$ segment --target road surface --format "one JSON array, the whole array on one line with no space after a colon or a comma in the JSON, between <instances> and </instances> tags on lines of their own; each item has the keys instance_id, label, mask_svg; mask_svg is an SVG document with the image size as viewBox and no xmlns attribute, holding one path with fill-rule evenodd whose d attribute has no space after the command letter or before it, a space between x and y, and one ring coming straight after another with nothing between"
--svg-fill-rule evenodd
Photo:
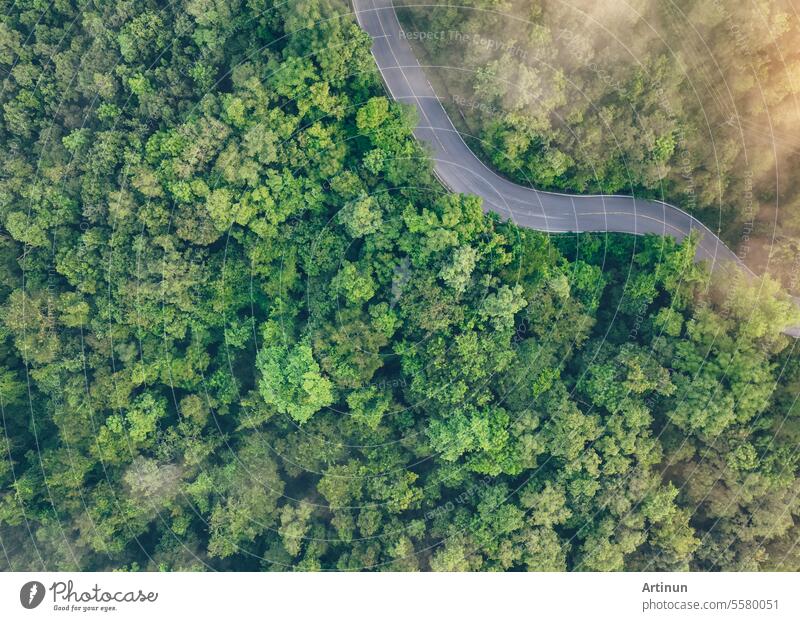
<instances>
[{"instance_id":1,"label":"road surface","mask_svg":"<svg viewBox=\"0 0 800 621\"><path fill-rule=\"evenodd\" d=\"M516 184L493 172L472 152L456 129L435 93L412 50L396 14L392 0L352 0L358 24L373 38L372 52L389 94L397 101L412 104L417 108L419 120L413 134L431 148L435 173L444 186L453 192L478 195L482 198L484 210L495 212L521 226L551 233L574 232L620 232L640 235L650 233L672 236L680 241L692 231L699 231L700 237L696 260L706 260L713 272L729 272L734 265L742 268L746 274L753 274L734 252L724 244L714 232L688 213L664 202L617 195L574 195L542 191ZM800 326L786 330L787 334L800 338Z\"/></svg>"}]
</instances>

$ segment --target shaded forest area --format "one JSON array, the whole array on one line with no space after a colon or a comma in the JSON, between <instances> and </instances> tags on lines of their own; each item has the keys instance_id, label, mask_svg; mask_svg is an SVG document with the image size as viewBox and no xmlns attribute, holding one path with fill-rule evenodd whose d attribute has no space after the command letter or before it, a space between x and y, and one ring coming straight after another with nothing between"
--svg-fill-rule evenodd
<instances>
[{"instance_id":1,"label":"shaded forest area","mask_svg":"<svg viewBox=\"0 0 800 621\"><path fill-rule=\"evenodd\" d=\"M322 1L207 0L87 2L4 1L0 29L0 224L0 568L17 570L685 570L800 570L798 472L800 363L781 327L800 320L792 304L774 281L712 283L704 266L693 264L693 240L607 236L545 236L483 214L478 198L445 194L432 177L429 161L412 136L410 111L386 100L369 52L370 42L344 6Z\"/></svg>"},{"instance_id":2,"label":"shaded forest area","mask_svg":"<svg viewBox=\"0 0 800 621\"><path fill-rule=\"evenodd\" d=\"M800 292L800 188L797 172L800 167L800 16L793 0L734 2L730 0L617 0L601 2L590 0L445 0L431 4L405 0L401 17L449 112L486 161L517 181L537 187L587 193L633 193L664 200L692 212L719 234L758 273L769 271L797 296Z\"/></svg>"}]
</instances>

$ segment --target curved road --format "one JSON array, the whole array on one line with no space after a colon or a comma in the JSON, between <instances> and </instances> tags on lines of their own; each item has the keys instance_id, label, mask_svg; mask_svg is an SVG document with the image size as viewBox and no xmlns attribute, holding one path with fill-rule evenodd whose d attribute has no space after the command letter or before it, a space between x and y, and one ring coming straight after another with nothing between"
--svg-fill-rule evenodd
<instances>
[{"instance_id":1,"label":"curved road","mask_svg":"<svg viewBox=\"0 0 800 621\"><path fill-rule=\"evenodd\" d=\"M352 0L358 24L373 38L372 52L389 94L397 101L413 104L418 111L419 121L414 133L417 138L431 147L435 173L441 182L453 192L478 195L482 198L484 210L495 212L521 226L551 233L572 232L613 232L668 235L680 240L694 230L702 234L695 259L708 261L713 272L727 271L735 264L749 274L753 274L733 251L729 248L706 226L686 212L663 202L616 195L572 195L541 191L513 183L490 170L470 149L454 126L435 93L408 42L396 14L392 0ZM784 332L800 338L800 326Z\"/></svg>"}]
</instances>

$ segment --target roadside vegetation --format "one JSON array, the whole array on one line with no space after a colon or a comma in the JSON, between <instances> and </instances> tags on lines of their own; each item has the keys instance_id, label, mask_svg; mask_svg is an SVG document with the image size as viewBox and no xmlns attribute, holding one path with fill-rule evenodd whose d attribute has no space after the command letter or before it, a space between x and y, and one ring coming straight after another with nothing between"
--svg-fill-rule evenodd
<instances>
[{"instance_id":1,"label":"roadside vegetation","mask_svg":"<svg viewBox=\"0 0 800 621\"><path fill-rule=\"evenodd\" d=\"M797 122L800 114L800 17L792 0L750 2L677 0L616 0L598 3L592 0L446 0L429 4L405 0L401 19L445 103L461 130L474 137L471 145L500 172L518 181L542 188L587 193L632 193L664 200L692 212L719 234L758 274L768 270L796 295L800 293L800 186L796 172L800 164Z\"/></svg>"}]
</instances>

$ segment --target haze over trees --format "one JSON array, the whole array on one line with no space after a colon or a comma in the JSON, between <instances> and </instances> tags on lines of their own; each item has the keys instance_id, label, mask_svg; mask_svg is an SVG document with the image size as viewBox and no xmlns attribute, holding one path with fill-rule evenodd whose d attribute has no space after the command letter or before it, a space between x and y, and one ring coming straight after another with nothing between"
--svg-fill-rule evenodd
<instances>
[{"instance_id":1,"label":"haze over trees","mask_svg":"<svg viewBox=\"0 0 800 621\"><path fill-rule=\"evenodd\" d=\"M406 2L408 9L399 13L452 118L474 139L473 147L503 173L530 185L578 192L633 193L665 200L693 212L743 257L757 274L769 270L797 295L800 291L797 268L800 263L800 192L796 174L800 139L796 130L800 111L800 20L793 0L734 1L582 0L445 0L434 3Z\"/></svg>"},{"instance_id":2,"label":"haze over trees","mask_svg":"<svg viewBox=\"0 0 800 621\"><path fill-rule=\"evenodd\" d=\"M717 283L693 260L695 240L589 235L548 237L483 214L478 198L446 194L434 179L426 155L411 135L412 113L386 98L369 53L370 42L344 6L325 0L293 2L62 2L48 8L25 0L4 3L1 30L0 174L0 568L18 570L683 570L798 570L798 365L794 342L780 328L800 320L792 303L773 280Z\"/></svg>"}]
</instances>

